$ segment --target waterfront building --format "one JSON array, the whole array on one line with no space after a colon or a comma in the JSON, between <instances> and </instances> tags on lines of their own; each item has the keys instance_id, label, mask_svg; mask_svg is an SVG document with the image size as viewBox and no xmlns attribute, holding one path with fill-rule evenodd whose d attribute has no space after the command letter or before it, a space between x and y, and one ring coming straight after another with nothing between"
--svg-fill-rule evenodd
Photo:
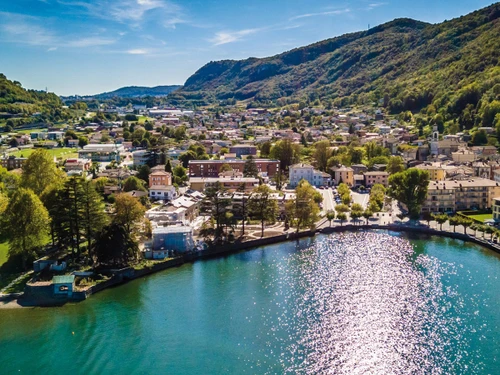
<instances>
[{"instance_id":1,"label":"waterfront building","mask_svg":"<svg viewBox=\"0 0 500 375\"><path fill-rule=\"evenodd\" d=\"M496 222L500 222L500 197L496 197L492 199L494 202L492 208L493 220Z\"/></svg>"},{"instance_id":2,"label":"waterfront building","mask_svg":"<svg viewBox=\"0 0 500 375\"><path fill-rule=\"evenodd\" d=\"M422 212L454 212L464 210L480 210L492 208L494 203L494 198L500 196L500 183L488 179L480 178L470 178L472 179L458 180L436 181L430 181L428 189L427 197L422 206Z\"/></svg>"},{"instance_id":3,"label":"waterfront building","mask_svg":"<svg viewBox=\"0 0 500 375\"><path fill-rule=\"evenodd\" d=\"M152 257L155 258L154 251L160 251L164 250L182 253L193 250L194 249L193 230L190 226L168 226L166 227L158 227L153 230Z\"/></svg>"}]
</instances>

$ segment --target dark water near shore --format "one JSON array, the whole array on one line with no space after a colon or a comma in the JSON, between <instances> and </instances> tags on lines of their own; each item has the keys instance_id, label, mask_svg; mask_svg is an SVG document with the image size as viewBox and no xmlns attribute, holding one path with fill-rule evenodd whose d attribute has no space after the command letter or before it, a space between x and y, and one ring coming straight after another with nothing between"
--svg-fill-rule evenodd
<instances>
[{"instance_id":1,"label":"dark water near shore","mask_svg":"<svg viewBox=\"0 0 500 375\"><path fill-rule=\"evenodd\" d=\"M379 232L341 234L274 245L235 255L185 265L97 294L85 302L60 308L0 310L0 373L131 374L159 373L172 374L500 374L500 257L491 251L457 240Z\"/></svg>"}]
</instances>

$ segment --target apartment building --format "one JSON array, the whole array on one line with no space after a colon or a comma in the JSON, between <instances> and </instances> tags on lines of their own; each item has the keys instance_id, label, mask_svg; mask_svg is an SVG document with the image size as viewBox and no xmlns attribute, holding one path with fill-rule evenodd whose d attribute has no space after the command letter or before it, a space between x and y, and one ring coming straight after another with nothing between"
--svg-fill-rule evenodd
<instances>
[{"instance_id":1,"label":"apartment building","mask_svg":"<svg viewBox=\"0 0 500 375\"><path fill-rule=\"evenodd\" d=\"M364 183L365 187L371 187L376 184L380 184L387 188L388 184L388 181L389 173L384 171L371 171L369 172L365 172L364 175Z\"/></svg>"},{"instance_id":2,"label":"apartment building","mask_svg":"<svg viewBox=\"0 0 500 375\"><path fill-rule=\"evenodd\" d=\"M337 184L344 183L350 186L354 186L354 171L353 169L349 167L342 166L340 167L334 167L330 169L333 171L333 179L336 185Z\"/></svg>"},{"instance_id":3,"label":"apartment building","mask_svg":"<svg viewBox=\"0 0 500 375\"><path fill-rule=\"evenodd\" d=\"M223 164L228 164L235 172L243 172L245 160L190 160L188 165L190 177L219 177L220 170ZM259 173L260 173L264 176L273 177L280 171L280 164L279 160L261 159L254 159L256 165Z\"/></svg>"},{"instance_id":4,"label":"apartment building","mask_svg":"<svg viewBox=\"0 0 500 375\"><path fill-rule=\"evenodd\" d=\"M435 181L430 181L428 189L427 197L422 207L422 212L452 212L466 210L487 209L493 207L494 203L494 198L500 196L500 183L488 179L480 178L471 178L473 179L459 180Z\"/></svg>"}]
</instances>

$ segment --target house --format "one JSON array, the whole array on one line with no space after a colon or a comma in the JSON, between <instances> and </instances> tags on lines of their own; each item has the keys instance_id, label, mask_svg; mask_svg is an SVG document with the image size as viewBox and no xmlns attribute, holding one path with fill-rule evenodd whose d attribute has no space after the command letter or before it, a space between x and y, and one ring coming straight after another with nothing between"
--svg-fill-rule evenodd
<instances>
[{"instance_id":1,"label":"house","mask_svg":"<svg viewBox=\"0 0 500 375\"><path fill-rule=\"evenodd\" d=\"M8 157L0 159L0 165L8 170L10 170L22 168L27 158L19 157L15 157L13 154Z\"/></svg>"},{"instance_id":2,"label":"house","mask_svg":"<svg viewBox=\"0 0 500 375\"><path fill-rule=\"evenodd\" d=\"M149 176L149 187L168 186L172 185L172 177L171 173L159 170L154 170Z\"/></svg>"},{"instance_id":3,"label":"house","mask_svg":"<svg viewBox=\"0 0 500 375\"><path fill-rule=\"evenodd\" d=\"M331 176L328 174L315 169L311 165L303 163L299 163L293 165L289 167L290 183L290 187L295 188L299 183L303 179L309 182L313 186L317 187L324 186L331 186Z\"/></svg>"},{"instance_id":4,"label":"house","mask_svg":"<svg viewBox=\"0 0 500 375\"><path fill-rule=\"evenodd\" d=\"M493 202L492 208L493 220L496 222L500 222L500 197L495 197L494 199L493 197L494 204Z\"/></svg>"},{"instance_id":5,"label":"house","mask_svg":"<svg viewBox=\"0 0 500 375\"><path fill-rule=\"evenodd\" d=\"M440 181L445 180L446 175L445 170L441 165L431 164L420 164L415 167L415 168L428 171L430 178L430 180L436 181Z\"/></svg>"},{"instance_id":6,"label":"house","mask_svg":"<svg viewBox=\"0 0 500 375\"><path fill-rule=\"evenodd\" d=\"M178 196L177 191L175 187L171 185L165 185L167 186L160 185L156 185L149 188L149 198L152 200L167 200L167 201L175 199Z\"/></svg>"},{"instance_id":7,"label":"house","mask_svg":"<svg viewBox=\"0 0 500 375\"><path fill-rule=\"evenodd\" d=\"M388 185L388 181L389 173L384 171L371 171L369 172L365 172L364 175L364 186L367 187L371 187L376 184L380 184L387 188Z\"/></svg>"},{"instance_id":8,"label":"house","mask_svg":"<svg viewBox=\"0 0 500 375\"><path fill-rule=\"evenodd\" d=\"M119 160L120 154L124 152L124 148L123 145L107 144L90 144L83 147L83 149L78 151L79 158L84 159L89 159L93 161L100 162L110 162L114 160Z\"/></svg>"},{"instance_id":9,"label":"house","mask_svg":"<svg viewBox=\"0 0 500 375\"><path fill-rule=\"evenodd\" d=\"M333 173L333 179L336 184L344 183L348 185L349 186L354 186L354 171L352 168L344 166L340 166L342 167L332 167L331 169Z\"/></svg>"},{"instance_id":10,"label":"house","mask_svg":"<svg viewBox=\"0 0 500 375\"><path fill-rule=\"evenodd\" d=\"M63 276L54 276L52 279L53 292L54 296L63 296L72 297L75 285L75 275L65 275Z\"/></svg>"},{"instance_id":11,"label":"house","mask_svg":"<svg viewBox=\"0 0 500 375\"><path fill-rule=\"evenodd\" d=\"M88 171L90 168L92 163L91 160L87 159L67 159L64 165L66 172L73 172L82 173Z\"/></svg>"},{"instance_id":12,"label":"house","mask_svg":"<svg viewBox=\"0 0 500 375\"><path fill-rule=\"evenodd\" d=\"M229 151L230 153L234 153L237 158L241 158L244 155L250 155L255 156L257 153L257 147L253 145L241 144L237 144L239 145L234 145L230 147Z\"/></svg>"},{"instance_id":13,"label":"house","mask_svg":"<svg viewBox=\"0 0 500 375\"><path fill-rule=\"evenodd\" d=\"M156 259L160 259L161 255L157 253L155 255L155 251L172 251L182 253L190 251L194 249L193 230L190 226L168 226L166 227L158 227L153 230L153 236L151 258Z\"/></svg>"}]
</instances>

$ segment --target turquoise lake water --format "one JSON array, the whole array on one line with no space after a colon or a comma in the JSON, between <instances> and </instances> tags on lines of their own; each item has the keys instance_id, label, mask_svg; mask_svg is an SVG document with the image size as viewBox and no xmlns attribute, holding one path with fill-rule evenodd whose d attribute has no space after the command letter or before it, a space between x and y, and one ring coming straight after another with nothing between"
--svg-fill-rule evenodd
<instances>
[{"instance_id":1,"label":"turquoise lake water","mask_svg":"<svg viewBox=\"0 0 500 375\"><path fill-rule=\"evenodd\" d=\"M0 310L0 374L9 374L303 374L500 374L500 256L486 249L457 240L382 232L361 232L323 236L269 246L238 254L184 265L100 293L81 303L55 308Z\"/></svg>"}]
</instances>

